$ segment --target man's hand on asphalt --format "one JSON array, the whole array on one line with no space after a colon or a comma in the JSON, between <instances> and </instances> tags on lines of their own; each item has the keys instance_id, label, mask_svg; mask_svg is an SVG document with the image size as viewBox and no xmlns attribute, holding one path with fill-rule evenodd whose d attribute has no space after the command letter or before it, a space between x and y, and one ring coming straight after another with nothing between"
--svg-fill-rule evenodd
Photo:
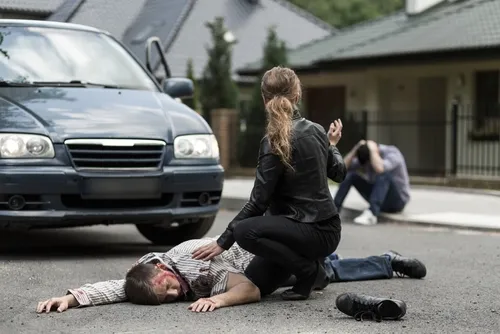
<instances>
[{"instance_id":1,"label":"man's hand on asphalt","mask_svg":"<svg viewBox=\"0 0 500 334\"><path fill-rule=\"evenodd\" d=\"M210 260L224 252L224 249L218 245L216 241L211 242L211 243L201 247L195 250L192 254L192 258L199 260L203 260L206 261Z\"/></svg>"},{"instance_id":2,"label":"man's hand on asphalt","mask_svg":"<svg viewBox=\"0 0 500 334\"><path fill-rule=\"evenodd\" d=\"M218 301L208 298L201 298L194 302L187 308L194 312L211 312L216 309L221 307L220 303Z\"/></svg>"},{"instance_id":3,"label":"man's hand on asphalt","mask_svg":"<svg viewBox=\"0 0 500 334\"><path fill-rule=\"evenodd\" d=\"M63 312L69 308L73 307L78 306L78 302L72 294L61 297L55 297L38 303L36 313L42 313L44 312L49 313L54 307L59 313Z\"/></svg>"}]
</instances>

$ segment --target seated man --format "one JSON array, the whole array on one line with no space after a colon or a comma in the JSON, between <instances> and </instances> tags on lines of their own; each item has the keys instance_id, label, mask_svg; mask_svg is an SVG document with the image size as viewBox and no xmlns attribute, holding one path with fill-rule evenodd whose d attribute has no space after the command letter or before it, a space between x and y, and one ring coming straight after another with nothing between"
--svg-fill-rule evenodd
<instances>
[{"instance_id":1,"label":"seated man","mask_svg":"<svg viewBox=\"0 0 500 334\"><path fill-rule=\"evenodd\" d=\"M351 187L354 186L359 193L369 204L369 209L365 210L362 214L354 219L354 223L365 225L372 225L377 223L380 212L384 212L393 213L402 211L410 199L410 189L408 173L404 157L398 148L394 146L378 144L371 140L367 141L362 140L345 156L344 160L348 172L344 181L340 184L334 199L335 204L339 211Z\"/></svg>"},{"instance_id":2,"label":"seated man","mask_svg":"<svg viewBox=\"0 0 500 334\"><path fill-rule=\"evenodd\" d=\"M128 272L125 279L107 281L91 284L86 284L77 289L70 289L65 296L52 298L38 303L37 313L55 311L62 312L69 308L81 306L91 306L128 301L138 304L156 305L178 301L196 301L189 306L190 310L196 312L207 312L218 308L260 301L261 295L260 290L242 274L254 256L241 248L235 243L229 250L209 261L196 260L192 259L192 252L202 245L210 243L218 238L203 238L184 242L165 253L149 253L142 257ZM423 278L426 274L426 268L421 262L415 259L406 258L395 252L389 252L381 256L362 259L353 259L339 260L337 255L333 254L325 259L324 265L331 282L391 278L393 271L414 278Z\"/></svg>"}]
</instances>

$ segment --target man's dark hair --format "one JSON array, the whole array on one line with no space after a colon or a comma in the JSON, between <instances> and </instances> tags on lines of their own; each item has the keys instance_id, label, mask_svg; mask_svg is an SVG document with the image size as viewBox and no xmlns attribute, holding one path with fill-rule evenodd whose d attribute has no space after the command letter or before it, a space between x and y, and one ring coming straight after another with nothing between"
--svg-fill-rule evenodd
<instances>
[{"instance_id":1,"label":"man's dark hair","mask_svg":"<svg viewBox=\"0 0 500 334\"><path fill-rule=\"evenodd\" d=\"M370 158L370 151L367 145L368 144L363 144L358 148L356 152L356 156L359 162L362 166L369 162Z\"/></svg>"},{"instance_id":2,"label":"man's dark hair","mask_svg":"<svg viewBox=\"0 0 500 334\"><path fill-rule=\"evenodd\" d=\"M149 305L157 305L161 304L161 301L155 292L153 283L152 282L153 278L158 274L158 270L156 266L150 262L146 264L138 264L131 268L126 275L125 284L125 292L128 299L134 304Z\"/></svg>"}]
</instances>

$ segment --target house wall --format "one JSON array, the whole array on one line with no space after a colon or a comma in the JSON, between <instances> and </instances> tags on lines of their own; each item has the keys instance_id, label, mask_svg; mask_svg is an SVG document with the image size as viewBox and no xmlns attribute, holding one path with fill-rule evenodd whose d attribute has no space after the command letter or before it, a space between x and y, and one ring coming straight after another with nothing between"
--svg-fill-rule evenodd
<instances>
[{"instance_id":1,"label":"house wall","mask_svg":"<svg viewBox=\"0 0 500 334\"><path fill-rule=\"evenodd\" d=\"M348 111L355 110L362 110L366 104L366 84L364 83L365 73L363 72L352 72L350 73L337 74L329 73L325 73L317 75L301 75L300 78L303 88L303 105L304 112L307 116L307 88L330 86L342 85L346 86L346 108Z\"/></svg>"},{"instance_id":2,"label":"house wall","mask_svg":"<svg viewBox=\"0 0 500 334\"><path fill-rule=\"evenodd\" d=\"M362 111L368 111L368 120L367 137L378 142L397 145L404 152L409 165L418 163L416 154L418 146L417 129L414 123L410 128L402 126L389 126L387 121L415 121L417 116L417 81L410 76L406 77L389 75L368 70L356 72L348 72L340 74L328 73L305 75L300 77L305 90L310 87L337 85L346 85L346 109L348 113L357 114ZM347 127L344 131L350 131Z\"/></svg>"},{"instance_id":3,"label":"house wall","mask_svg":"<svg viewBox=\"0 0 500 334\"><path fill-rule=\"evenodd\" d=\"M453 148L452 103L457 100L461 106L459 113L473 115L475 82L474 75L476 70L500 69L500 61L482 61L480 62L461 62L431 65L425 65L382 67L353 72L309 74L300 77L305 88L315 86L346 85L346 110L355 113L365 109L369 114L368 138L384 143L396 144L404 153L409 167L418 169L425 157L425 145L430 145L429 135L434 131L444 131L445 170L452 169ZM473 142L467 137L472 128L472 121L461 116L458 123L457 144L457 175L462 176L498 176L498 172L492 168L500 166L500 142ZM434 78L432 77L444 78L446 85L444 93L446 125L427 124L420 118L420 129L417 123L421 114L419 110L420 82L423 78ZM482 166L484 170L470 170L467 166L474 164ZM428 127L425 131L421 127Z\"/></svg>"},{"instance_id":4,"label":"house wall","mask_svg":"<svg viewBox=\"0 0 500 334\"><path fill-rule=\"evenodd\" d=\"M474 114L475 84L474 75L477 70L491 70L500 69L500 61L483 61L479 62L458 62L454 63L424 66L410 66L378 69L372 73L377 76L388 76L397 82L402 73L416 82L417 78L425 77L444 76L447 81L446 104L447 105L446 118L448 125L446 129L446 168L451 169L453 144L452 135L452 105L454 101L458 101L460 105L457 138L457 172L459 176L498 176L498 171L493 170L500 165L500 142L490 142L472 141L467 137L473 126L472 118ZM471 164L482 168L477 170L471 170ZM417 99L408 98L413 105Z\"/></svg>"}]
</instances>

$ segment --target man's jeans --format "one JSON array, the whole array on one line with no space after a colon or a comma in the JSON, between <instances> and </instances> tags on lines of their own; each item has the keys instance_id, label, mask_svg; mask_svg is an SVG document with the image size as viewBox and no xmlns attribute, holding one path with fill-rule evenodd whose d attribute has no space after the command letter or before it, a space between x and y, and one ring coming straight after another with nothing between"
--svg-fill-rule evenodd
<instances>
[{"instance_id":1,"label":"man's jeans","mask_svg":"<svg viewBox=\"0 0 500 334\"><path fill-rule=\"evenodd\" d=\"M348 172L344 181L340 184L334 199L335 204L338 209L340 209L352 185L359 193L370 205L370 209L375 216L378 216L381 211L393 213L403 211L405 204L395 186L390 173L385 173L377 174L374 184L367 181L356 172Z\"/></svg>"},{"instance_id":2,"label":"man's jeans","mask_svg":"<svg viewBox=\"0 0 500 334\"><path fill-rule=\"evenodd\" d=\"M331 282L339 282L358 281L378 279L389 279L393 277L393 271L390 258L388 255L376 256L372 256L365 258L358 258L340 259L340 261L335 253L324 259L324 268Z\"/></svg>"},{"instance_id":3,"label":"man's jeans","mask_svg":"<svg viewBox=\"0 0 500 334\"><path fill-rule=\"evenodd\" d=\"M329 279L330 283L339 282L359 281L381 279L389 279L393 277L393 270L391 264L391 260L388 255L372 256L365 258L357 258L339 259L337 254L333 253L324 259L323 265L326 273ZM296 282L296 278L292 275L284 285L283 283L282 287L286 287L293 286Z\"/></svg>"}]
</instances>

